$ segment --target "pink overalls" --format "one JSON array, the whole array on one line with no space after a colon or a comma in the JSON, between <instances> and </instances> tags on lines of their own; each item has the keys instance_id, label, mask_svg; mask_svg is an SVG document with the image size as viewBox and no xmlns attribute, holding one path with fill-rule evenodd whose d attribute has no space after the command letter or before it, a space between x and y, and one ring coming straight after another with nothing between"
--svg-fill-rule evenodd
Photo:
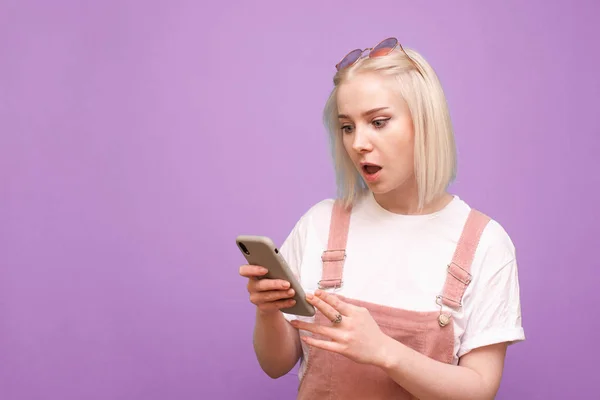
<instances>
[{"instance_id":1,"label":"pink overalls","mask_svg":"<svg viewBox=\"0 0 600 400\"><path fill-rule=\"evenodd\" d=\"M471 280L470 267L482 232L490 219L476 210L472 210L464 227L452 260L447 268L447 276L442 294L433 299L440 307L440 311L420 312L398 309L339 296L343 301L367 308L384 333L419 352L444 363L451 363L453 359L454 345L454 332L451 313L442 312L442 304L452 308L460 307L465 290ZM380 369L374 366L358 364L341 355L310 346L307 366L299 387L298 400L317 400L338 399L342 400L415 399L412 395L400 386ZM320 287L324 289L339 288L343 283L343 267L351 210L343 208L340 202L336 201L333 208L327 249L322 255L323 269ZM329 325L330 321L317 309L316 322L322 324Z\"/></svg>"}]
</instances>

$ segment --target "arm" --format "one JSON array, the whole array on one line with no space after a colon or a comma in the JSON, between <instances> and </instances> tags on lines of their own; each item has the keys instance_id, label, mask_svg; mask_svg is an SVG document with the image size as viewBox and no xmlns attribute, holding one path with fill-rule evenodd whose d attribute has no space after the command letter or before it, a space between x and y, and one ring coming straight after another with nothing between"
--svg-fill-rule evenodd
<instances>
[{"instance_id":1,"label":"arm","mask_svg":"<svg viewBox=\"0 0 600 400\"><path fill-rule=\"evenodd\" d=\"M294 304L293 300L288 298L294 295L290 292L286 296L289 302L277 302L272 304L274 308L267 306L257 306L256 321L254 332L254 348L259 364L268 376L275 379L287 374L296 364L302 355L302 348L298 330L293 327L279 309L285 306L290 306ZM294 274L299 278L299 267L302 263L303 246L305 235L305 217L301 217L278 251L286 261ZM271 290L276 288L275 286L269 287L263 286L262 290ZM281 282L286 285L280 289L288 290L289 282ZM264 279L258 284L265 285Z\"/></svg>"},{"instance_id":2,"label":"arm","mask_svg":"<svg viewBox=\"0 0 600 400\"><path fill-rule=\"evenodd\" d=\"M388 337L383 354L387 354L378 365L396 382L419 399L472 400L494 399L500 384L506 351L506 343L496 344L475 349L461 358L458 366L443 363L432 359Z\"/></svg>"},{"instance_id":3,"label":"arm","mask_svg":"<svg viewBox=\"0 0 600 400\"><path fill-rule=\"evenodd\" d=\"M487 251L483 261L485 268L481 268L466 301L463 322L466 326L458 349L459 365L450 365L432 359L406 346L383 333L367 309L343 302L339 297L317 290L315 296L307 295L307 300L333 322L338 314L343 316L341 322L334 324L318 324L295 320L291 323L294 327L324 336L324 340L307 335L301 337L308 345L340 354L359 363L375 365L383 370L397 383L415 396L422 399L493 399L500 385L507 346L525 339L521 321L521 315L517 265L512 244L504 232L496 225L494 245Z\"/></svg>"},{"instance_id":4,"label":"arm","mask_svg":"<svg viewBox=\"0 0 600 400\"><path fill-rule=\"evenodd\" d=\"M256 323L254 333L254 348L260 365L267 375L274 379L278 378L288 373L298 361L301 355L301 346L298 331L290 325L281 312L264 312L257 308L256 319Z\"/></svg>"},{"instance_id":5,"label":"arm","mask_svg":"<svg viewBox=\"0 0 600 400\"><path fill-rule=\"evenodd\" d=\"M499 387L508 343L522 340L521 328L513 329L510 334L504 333L501 339L477 335L469 342L463 342L463 353L458 366L443 363L430 358L406 346L383 333L367 309L346 303L333 295L317 291L315 296L307 295L307 300L317 308L332 321L338 313L343 316L342 322L331 325L323 325L296 320L291 323L294 327L325 336L328 340L323 340L308 336L301 337L309 345L340 354L360 363L374 365L385 371L395 382L420 399L493 399ZM469 345L480 343L469 351Z\"/></svg>"},{"instance_id":6,"label":"arm","mask_svg":"<svg viewBox=\"0 0 600 400\"><path fill-rule=\"evenodd\" d=\"M458 351L459 362L457 366L435 361L415 351L388 337L383 339L385 352L377 363L396 382L421 399L494 399L500 385L508 343L524 340L521 318L518 273L514 247L508 236L499 224L493 223L486 234L492 244L482 259L482 267L478 272L464 309L465 328Z\"/></svg>"},{"instance_id":7,"label":"arm","mask_svg":"<svg viewBox=\"0 0 600 400\"><path fill-rule=\"evenodd\" d=\"M248 278L247 286L251 303L256 306L256 315L253 339L255 352L261 368L272 378L277 378L289 372L299 359L301 352L299 333L284 317L280 309L291 306L296 302L292 299L294 292L290 287L289 282L275 279L256 279L267 273L267 269L260 266L244 265L240 267L240 275Z\"/></svg>"}]
</instances>

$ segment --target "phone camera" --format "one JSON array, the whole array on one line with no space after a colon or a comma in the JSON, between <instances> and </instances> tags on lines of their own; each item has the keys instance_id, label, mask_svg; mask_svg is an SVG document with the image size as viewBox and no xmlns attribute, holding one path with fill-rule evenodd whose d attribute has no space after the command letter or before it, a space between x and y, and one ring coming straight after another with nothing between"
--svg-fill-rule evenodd
<instances>
[{"instance_id":1,"label":"phone camera","mask_svg":"<svg viewBox=\"0 0 600 400\"><path fill-rule=\"evenodd\" d=\"M250 253L246 247L243 243L239 242L238 244L241 249L245 254L249 255Z\"/></svg>"}]
</instances>

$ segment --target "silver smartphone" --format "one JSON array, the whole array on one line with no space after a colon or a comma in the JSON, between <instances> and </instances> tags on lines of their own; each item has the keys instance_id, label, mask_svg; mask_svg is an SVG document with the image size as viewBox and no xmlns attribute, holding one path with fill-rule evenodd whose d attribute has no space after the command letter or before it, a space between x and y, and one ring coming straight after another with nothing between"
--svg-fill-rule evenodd
<instances>
[{"instance_id":1,"label":"silver smartphone","mask_svg":"<svg viewBox=\"0 0 600 400\"><path fill-rule=\"evenodd\" d=\"M267 269L268 273L262 276L261 279L278 279L288 281L295 294L293 298L296 302L294 306L280 309L282 312L300 316L314 316L315 312L315 308L306 300L304 291L284 259L271 239L265 236L249 235L241 235L236 238L236 244L249 264L254 265L261 266Z\"/></svg>"}]
</instances>

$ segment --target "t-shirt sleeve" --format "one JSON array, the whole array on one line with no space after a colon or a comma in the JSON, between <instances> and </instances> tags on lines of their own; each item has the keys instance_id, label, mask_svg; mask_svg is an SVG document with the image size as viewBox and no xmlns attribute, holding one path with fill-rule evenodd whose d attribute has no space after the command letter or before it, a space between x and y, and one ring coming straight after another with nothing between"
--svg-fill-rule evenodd
<instances>
[{"instance_id":1,"label":"t-shirt sleeve","mask_svg":"<svg viewBox=\"0 0 600 400\"><path fill-rule=\"evenodd\" d=\"M507 234L498 224L490 228L493 242L483 259L479 278L473 281L474 287L469 300L468 319L457 356L460 357L476 348L499 343L507 342L513 344L525 340L524 330L522 324L518 270L514 247Z\"/></svg>"}]
</instances>

